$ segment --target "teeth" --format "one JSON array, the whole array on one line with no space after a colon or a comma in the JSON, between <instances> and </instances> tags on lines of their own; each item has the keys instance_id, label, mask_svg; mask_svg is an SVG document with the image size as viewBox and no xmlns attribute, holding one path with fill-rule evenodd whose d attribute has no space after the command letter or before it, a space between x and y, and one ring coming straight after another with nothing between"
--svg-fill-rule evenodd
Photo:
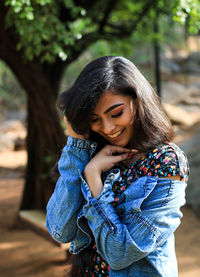
<instances>
[{"instance_id":1,"label":"teeth","mask_svg":"<svg viewBox=\"0 0 200 277\"><path fill-rule=\"evenodd\" d=\"M118 136L122 133L123 129L122 131L120 131L112 135L107 135L108 137L113 138L117 137Z\"/></svg>"}]
</instances>

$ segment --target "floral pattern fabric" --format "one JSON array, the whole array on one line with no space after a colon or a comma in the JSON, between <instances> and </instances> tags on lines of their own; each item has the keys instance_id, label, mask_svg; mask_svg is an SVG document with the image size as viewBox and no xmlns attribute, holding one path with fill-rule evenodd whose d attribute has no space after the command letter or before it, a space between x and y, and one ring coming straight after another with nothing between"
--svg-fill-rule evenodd
<instances>
[{"instance_id":1,"label":"floral pattern fabric","mask_svg":"<svg viewBox=\"0 0 200 277\"><path fill-rule=\"evenodd\" d=\"M128 186L139 178L143 176L153 176L161 178L179 175L183 181L187 181L189 173L189 167L187 159L183 151L179 147L172 143L168 143L155 148L153 151L149 152L128 166L123 164L119 166L120 170L120 176L119 180L114 183L112 188L115 195L115 201L113 205L117 205L120 195L126 190ZM89 276L94 277L109 277L109 266L107 262L100 255L97 250L94 244L93 249L95 250L90 262L92 263L90 266Z\"/></svg>"}]
</instances>

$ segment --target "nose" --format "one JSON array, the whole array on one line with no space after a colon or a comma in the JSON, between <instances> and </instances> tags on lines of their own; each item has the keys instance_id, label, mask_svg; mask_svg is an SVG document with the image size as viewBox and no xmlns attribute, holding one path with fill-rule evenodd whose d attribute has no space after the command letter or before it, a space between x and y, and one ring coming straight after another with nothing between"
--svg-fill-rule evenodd
<instances>
[{"instance_id":1,"label":"nose","mask_svg":"<svg viewBox=\"0 0 200 277\"><path fill-rule=\"evenodd\" d=\"M110 134L114 131L115 127L115 124L111 121L113 120L107 120L103 122L102 127L102 131L106 134Z\"/></svg>"}]
</instances>

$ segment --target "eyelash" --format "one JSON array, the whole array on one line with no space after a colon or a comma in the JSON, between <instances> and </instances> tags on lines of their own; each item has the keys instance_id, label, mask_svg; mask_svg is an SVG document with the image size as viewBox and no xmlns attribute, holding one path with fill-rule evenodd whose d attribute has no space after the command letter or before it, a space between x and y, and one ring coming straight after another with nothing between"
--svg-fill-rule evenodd
<instances>
[{"instance_id":1,"label":"eyelash","mask_svg":"<svg viewBox=\"0 0 200 277\"><path fill-rule=\"evenodd\" d=\"M122 110L118 113L110 116L113 118L116 118L122 115L124 111L125 110ZM95 118L97 119L93 119L92 122L98 122L96 121L100 118Z\"/></svg>"},{"instance_id":2,"label":"eyelash","mask_svg":"<svg viewBox=\"0 0 200 277\"><path fill-rule=\"evenodd\" d=\"M94 123L97 122L98 118L94 119L92 119L93 124Z\"/></svg>"},{"instance_id":3,"label":"eyelash","mask_svg":"<svg viewBox=\"0 0 200 277\"><path fill-rule=\"evenodd\" d=\"M114 118L116 118L122 115L123 114L123 110L120 111L120 112L114 115L111 116Z\"/></svg>"}]
</instances>

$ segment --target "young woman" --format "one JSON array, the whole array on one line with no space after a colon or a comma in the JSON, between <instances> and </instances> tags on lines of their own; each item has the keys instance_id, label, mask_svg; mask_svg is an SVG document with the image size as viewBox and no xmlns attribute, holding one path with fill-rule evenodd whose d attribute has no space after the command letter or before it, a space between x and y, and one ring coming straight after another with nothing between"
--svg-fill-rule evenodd
<instances>
[{"instance_id":1,"label":"young woman","mask_svg":"<svg viewBox=\"0 0 200 277\"><path fill-rule=\"evenodd\" d=\"M174 244L174 232L180 223L181 213L180 208L185 202L184 193L189 172L187 160L184 153L176 145L172 143L173 133L172 127L163 110L156 94L148 82L135 66L128 60L122 57L107 56L96 59L85 67L72 87L61 95L60 106L64 113L69 137L61 155L58 166L60 174L55 190L47 206L47 228L54 239L60 242L71 242L70 252L81 257L82 263L73 267L74 276L128 276L141 277L160 276L173 277L177 276L177 265Z\"/></svg>"}]
</instances>

